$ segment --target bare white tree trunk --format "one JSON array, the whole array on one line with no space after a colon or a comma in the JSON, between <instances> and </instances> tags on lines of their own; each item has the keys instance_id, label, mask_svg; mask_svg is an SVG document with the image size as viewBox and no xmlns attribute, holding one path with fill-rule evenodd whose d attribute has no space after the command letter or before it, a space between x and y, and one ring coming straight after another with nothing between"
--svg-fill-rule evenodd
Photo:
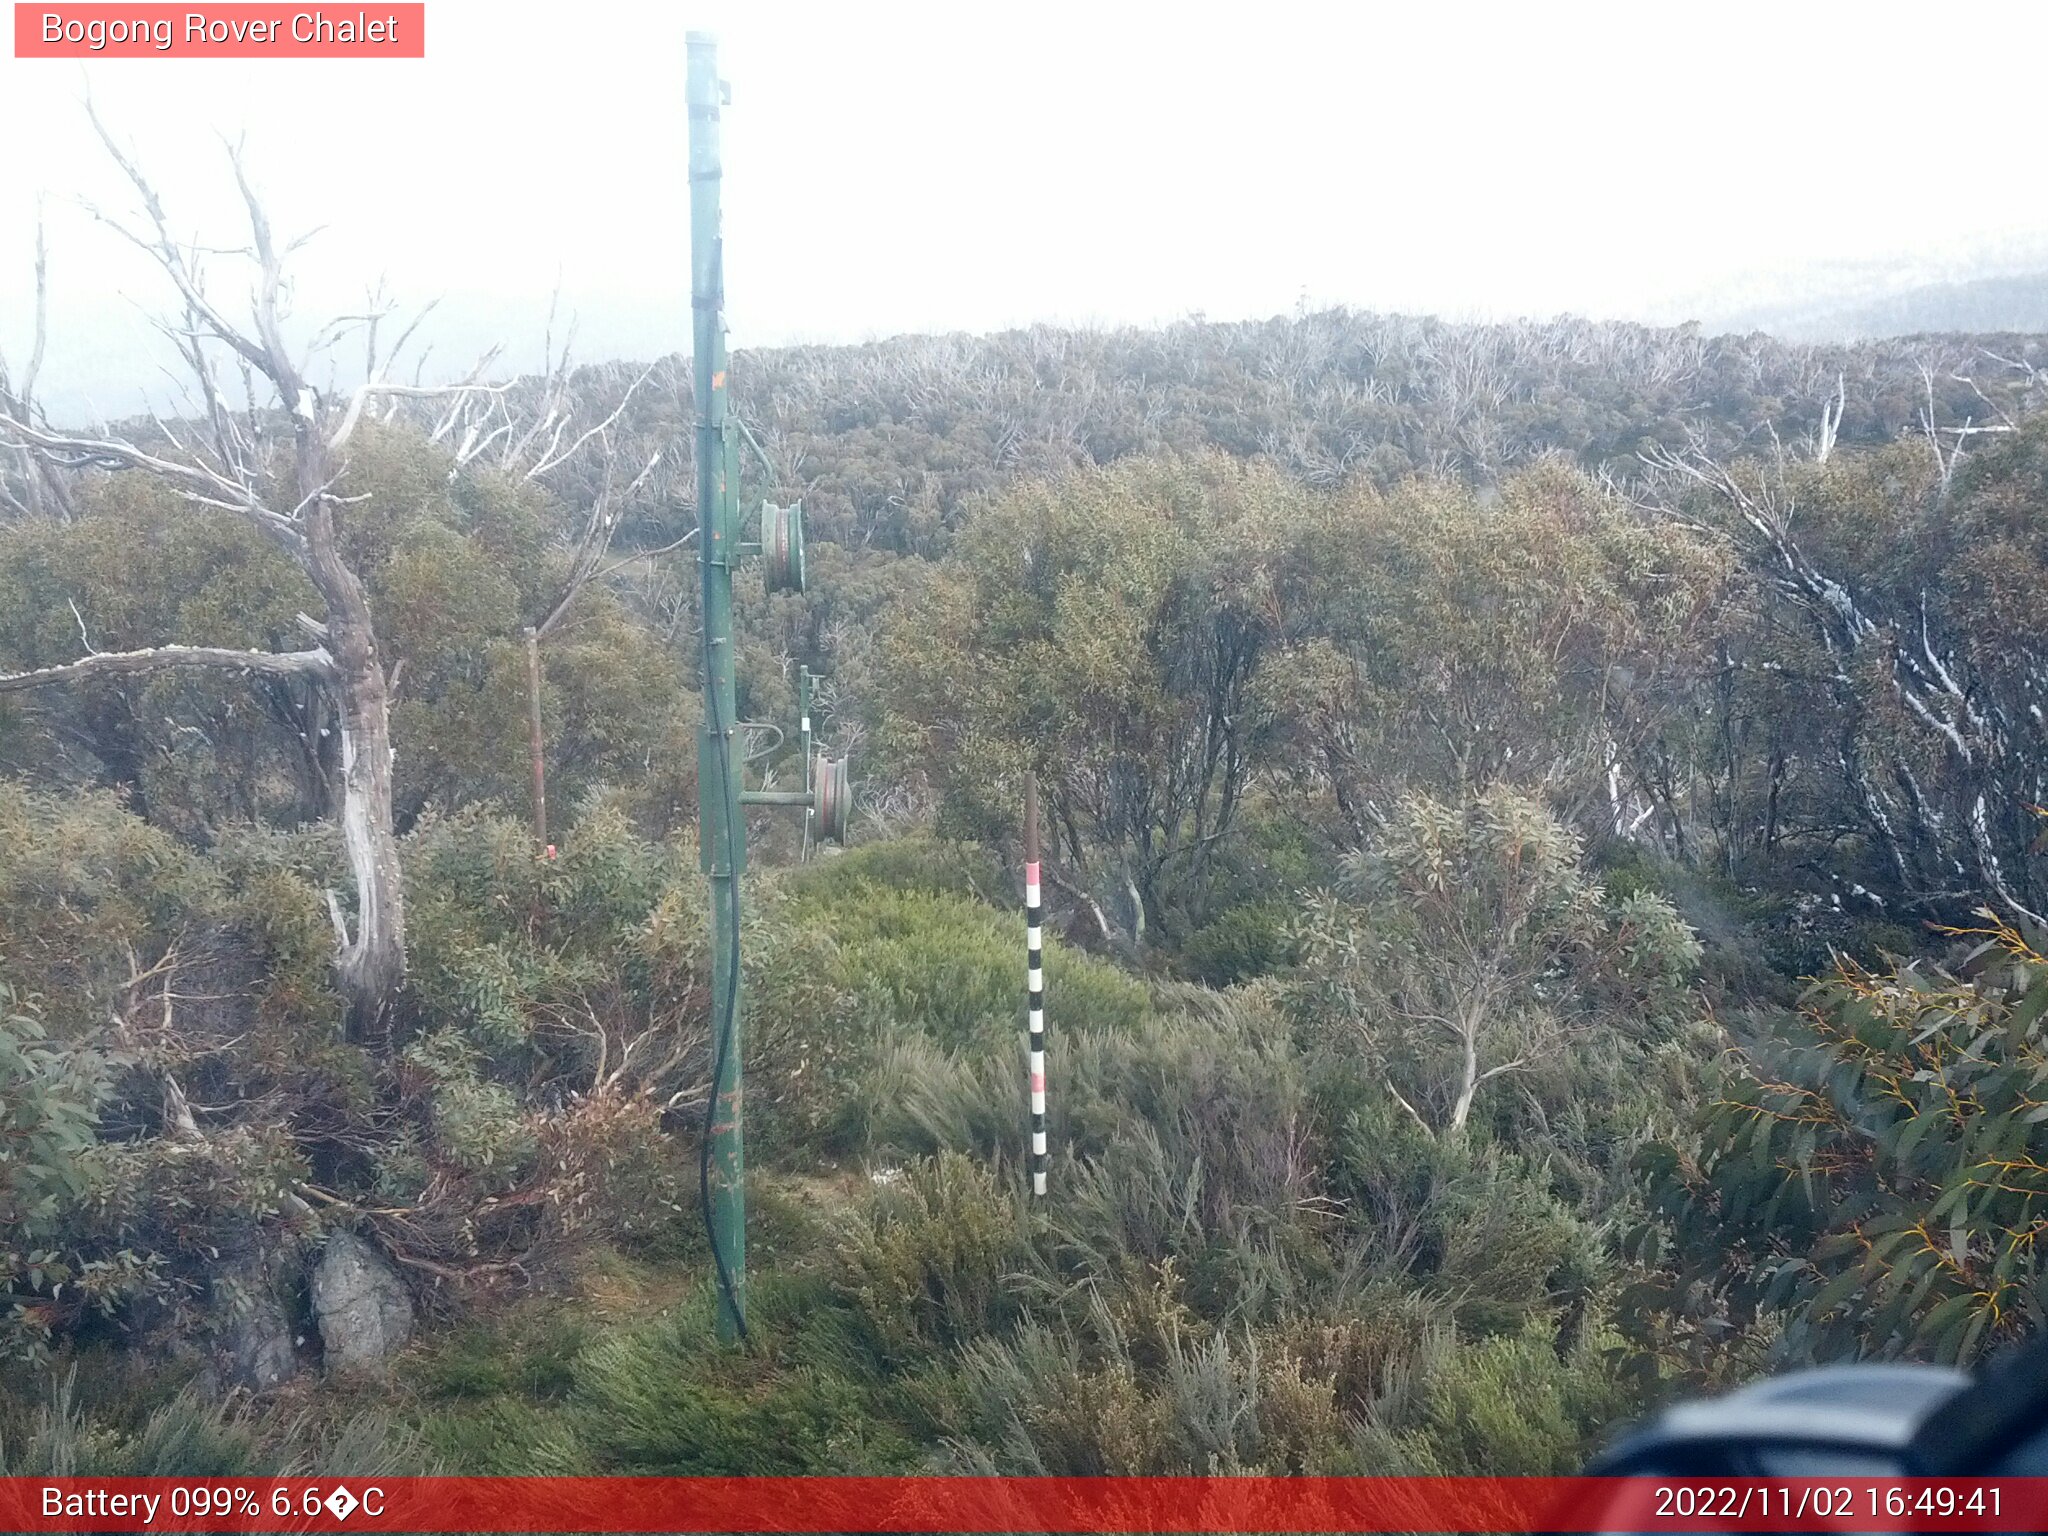
<instances>
[{"instance_id":1,"label":"bare white tree trunk","mask_svg":"<svg viewBox=\"0 0 2048 1536\"><path fill-rule=\"evenodd\" d=\"M382 1039L389 1002L403 981L405 966L402 874L394 830L388 687L360 584L343 568L348 590L328 597L329 629L336 658L342 758L340 829L358 900L354 934L339 934L338 978L355 1014L358 1032L366 1038Z\"/></svg>"},{"instance_id":2,"label":"bare white tree trunk","mask_svg":"<svg viewBox=\"0 0 2048 1536\"><path fill-rule=\"evenodd\" d=\"M1460 1087L1454 1103L1448 1129L1454 1134L1462 1132L1469 1118L1480 1080L1478 1061L1477 1022L1469 1017L1461 1021L1461 1070Z\"/></svg>"},{"instance_id":3,"label":"bare white tree trunk","mask_svg":"<svg viewBox=\"0 0 2048 1536\"><path fill-rule=\"evenodd\" d=\"M167 449L149 451L128 440L52 431L23 389L0 397L0 445L31 454L46 467L139 471L164 481L193 502L239 513L298 562L324 602L325 620L303 620L321 642L313 651L273 654L189 646L166 646L118 654L91 654L72 664L0 678L0 692L91 676L202 666L246 673L317 675L338 697L343 746L340 823L356 896L353 931L330 893L337 930L336 973L358 1038L381 1043L405 969L405 910L393 815L389 689L364 588L342 553L335 520L346 463L341 456L368 400L381 394L416 395L433 391L384 383L374 341L378 313L328 328L320 338L329 345L353 325L369 328L368 379L346 402L322 402L281 333L282 256L236 150L229 157L248 215L258 284L249 327L231 322L206 294L201 248L175 239L153 186L93 114L92 124L140 197L148 229L117 228L155 261L175 287L184 309L181 323L166 324L191 376L201 417L185 439L166 426ZM286 465L265 454L258 439L255 380L265 381L292 427L292 453ZM217 379L222 349L253 391L242 413L230 408ZM483 387L466 382L450 392L460 395Z\"/></svg>"}]
</instances>

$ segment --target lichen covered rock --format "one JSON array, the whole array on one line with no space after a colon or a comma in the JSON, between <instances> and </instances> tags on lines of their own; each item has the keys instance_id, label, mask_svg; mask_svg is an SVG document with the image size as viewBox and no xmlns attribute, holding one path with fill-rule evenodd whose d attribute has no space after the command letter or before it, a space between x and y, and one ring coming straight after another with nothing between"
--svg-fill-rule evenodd
<instances>
[{"instance_id":1,"label":"lichen covered rock","mask_svg":"<svg viewBox=\"0 0 2048 1536\"><path fill-rule=\"evenodd\" d=\"M341 1373L377 1370L410 1339L414 1318L411 1298L393 1268L367 1243L350 1233L337 1232L329 1237L309 1281L312 1303L329 1370Z\"/></svg>"}]
</instances>

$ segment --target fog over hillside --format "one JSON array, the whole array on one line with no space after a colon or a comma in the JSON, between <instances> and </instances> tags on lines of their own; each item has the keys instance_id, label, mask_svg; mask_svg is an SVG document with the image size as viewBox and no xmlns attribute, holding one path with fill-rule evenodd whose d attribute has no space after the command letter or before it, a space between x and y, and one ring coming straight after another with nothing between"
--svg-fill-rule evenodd
<instances>
[{"instance_id":1,"label":"fog over hillside","mask_svg":"<svg viewBox=\"0 0 2048 1536\"><path fill-rule=\"evenodd\" d=\"M2048 333L2048 269L2016 274L1986 276L1912 286L1874 296L1821 298L1732 315L1720 323L1730 330L1760 329L1793 341L1838 341L1944 333Z\"/></svg>"},{"instance_id":2,"label":"fog over hillside","mask_svg":"<svg viewBox=\"0 0 2048 1536\"><path fill-rule=\"evenodd\" d=\"M846 342L900 334L1267 318L1306 305L1461 319L1580 316L1729 328L1765 304L1843 306L1883 290L1886 272L1946 282L2014 272L1971 253L2048 247L2048 213L2012 190L2002 157L1959 153L1948 136L1901 132L1878 155L1844 152L1841 127L1923 94L1927 59L1913 26L1841 29L1832 13L1743 4L1666 15L1591 3L1562 18L1488 7L1279 6L1250 29L1161 23L1151 10L1048 4L1021 22L957 6L584 6L572 28L538 0L437 0L428 59L373 67L373 88L402 91L404 111L360 112L364 73L349 61L113 63L88 77L106 122L146 154L179 227L213 227L236 215L219 139L241 137L282 234L324 229L297 263L295 305L309 317L359 305L372 285L414 306L439 296L432 367L457 377L492 344L512 369L538 367L552 294L579 320L578 354L590 362L683 350L688 335L679 59L688 26L720 28L735 99L728 132L730 293L735 343ZM9 109L37 125L36 152L0 161L0 352L21 353L37 195L49 217L52 341L43 394L59 414L127 413L147 390L170 409L133 254L101 240L77 199L123 214L133 205L83 119L87 72L73 62L0 62ZM1976 13L2002 42L1975 57L1970 134L1986 145L2032 140L2033 62L2048 51L2048 12L1998 3ZM331 103L347 139L304 159L306 103ZM1729 112L1728 80L1770 111ZM1937 219L1904 187L1939 187ZM1388 150L1422 124L1419 153Z\"/></svg>"}]
</instances>

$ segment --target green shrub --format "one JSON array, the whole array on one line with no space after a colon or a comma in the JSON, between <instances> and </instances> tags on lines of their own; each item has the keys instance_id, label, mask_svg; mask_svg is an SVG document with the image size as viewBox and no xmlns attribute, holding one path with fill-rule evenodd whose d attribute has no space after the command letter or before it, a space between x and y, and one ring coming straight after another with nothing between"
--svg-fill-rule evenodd
<instances>
[{"instance_id":1,"label":"green shrub","mask_svg":"<svg viewBox=\"0 0 2048 1536\"><path fill-rule=\"evenodd\" d=\"M1054 1211L1064 1268L1097 1277L1122 1273L1128 1264L1176 1259L1199 1309L1218 1317L1226 1310L1245 1315L1313 1284L1305 1270L1325 1267L1327 1258L1303 1225L1321 1194L1311 1108L1288 1035L1257 996L1217 998L1189 990L1173 994L1174 1011L1162 1011L1132 1032L1086 1032L1067 1041L1054 1118L1073 1160L1058 1169L1066 1192Z\"/></svg>"},{"instance_id":2,"label":"green shrub","mask_svg":"<svg viewBox=\"0 0 2048 1536\"><path fill-rule=\"evenodd\" d=\"M787 1370L719 1352L704 1316L695 1315L610 1335L588 1350L579 1362L576 1400L582 1439L608 1471L655 1475L805 1475L900 1471L910 1463L911 1451L900 1435L877 1417L863 1392L848 1379L801 1367Z\"/></svg>"},{"instance_id":3,"label":"green shrub","mask_svg":"<svg viewBox=\"0 0 2048 1536\"><path fill-rule=\"evenodd\" d=\"M950 1152L882 1172L866 1198L842 1223L834 1246L833 1285L859 1319L876 1361L898 1366L1001 1330L1018 1312L1015 1277L1027 1260L1026 1234L1014 1199L987 1170L962 1155Z\"/></svg>"},{"instance_id":4,"label":"green shrub","mask_svg":"<svg viewBox=\"0 0 2048 1536\"><path fill-rule=\"evenodd\" d=\"M1028 1123L1023 1096L1025 1054L1021 1041L1014 1049L957 1055L947 1052L914 1026L887 1023L877 1030L863 1092L846 1107L844 1144L864 1147L870 1158L931 1155L952 1149L991 1159L1017 1154L1028 1145ZM1048 1041L1049 1075L1061 1076L1067 1048L1063 1034Z\"/></svg>"},{"instance_id":5,"label":"green shrub","mask_svg":"<svg viewBox=\"0 0 2048 1536\"><path fill-rule=\"evenodd\" d=\"M0 1426L0 1476L163 1476L228 1477L260 1473L268 1462L255 1422L243 1408L229 1401L210 1402L191 1389L152 1410L131 1430L118 1427L78 1401L75 1372L51 1382L46 1400L29 1415L16 1413L11 1435Z\"/></svg>"},{"instance_id":6,"label":"green shrub","mask_svg":"<svg viewBox=\"0 0 2048 1536\"><path fill-rule=\"evenodd\" d=\"M103 1142L96 1137L111 1059L87 1048L59 1049L47 1043L39 1021L20 1007L0 982L0 1244L0 1281L9 1293L0 1344L33 1360L45 1360L54 1335L144 1295L158 1294L179 1320L225 1250L241 1258L260 1252L297 1227L303 1212L287 1210L290 1186L305 1173L296 1147L281 1128L234 1126L207 1136L171 1136Z\"/></svg>"},{"instance_id":7,"label":"green shrub","mask_svg":"<svg viewBox=\"0 0 2048 1536\"><path fill-rule=\"evenodd\" d=\"M48 1025L59 1040L95 1037L140 970L148 970L171 947L193 916L209 910L220 891L199 856L135 816L112 793L94 792L59 798L25 791L11 782L0 781L0 949L16 987L41 999Z\"/></svg>"},{"instance_id":8,"label":"green shrub","mask_svg":"<svg viewBox=\"0 0 2048 1536\"><path fill-rule=\"evenodd\" d=\"M1561 1357L1552 1331L1536 1325L1518 1334L1434 1346L1417 1359L1417 1379L1387 1399L1358 1439L1363 1467L1376 1474L1525 1476L1566 1475L1577 1471L1613 1426L1630 1418L1642 1405L1614 1378L1599 1349L1587 1344Z\"/></svg>"},{"instance_id":9,"label":"green shrub","mask_svg":"<svg viewBox=\"0 0 2048 1536\"><path fill-rule=\"evenodd\" d=\"M1171 1410L1164 1398L1145 1389L1131 1360L1114 1352L1092 1360L1075 1330L1027 1322L1010 1339L981 1339L961 1350L957 1388L965 1429L979 1444L964 1455L968 1469L1022 1475L1109 1476L1160 1475L1173 1467Z\"/></svg>"},{"instance_id":10,"label":"green shrub","mask_svg":"<svg viewBox=\"0 0 2048 1536\"><path fill-rule=\"evenodd\" d=\"M424 1417L421 1432L425 1445L455 1476L564 1476L595 1475L601 1470L584 1441L576 1416L559 1406L508 1396L491 1396L482 1400L439 1407Z\"/></svg>"},{"instance_id":11,"label":"green shrub","mask_svg":"<svg viewBox=\"0 0 2048 1536\"><path fill-rule=\"evenodd\" d=\"M940 896L967 896L999 908L1021 908L1021 886L1013 883L998 857L981 844L918 833L868 844L805 866L791 878L791 885L806 897L829 901L857 898L863 887L876 886L901 892Z\"/></svg>"},{"instance_id":12,"label":"green shrub","mask_svg":"<svg viewBox=\"0 0 2048 1536\"><path fill-rule=\"evenodd\" d=\"M1441 1140L1428 1134L1383 1097L1371 1097L1347 1113L1333 1142L1332 1187L1344 1200L1348 1223L1376 1271L1422 1287L1476 1332L1514 1332L1570 1299L1581 1298L1604 1270L1591 1230L1551 1194L1543 1173L1500 1145Z\"/></svg>"},{"instance_id":13,"label":"green shrub","mask_svg":"<svg viewBox=\"0 0 2048 1536\"><path fill-rule=\"evenodd\" d=\"M237 1397L210 1397L194 1384L158 1401L81 1392L77 1367L52 1380L35 1403L0 1396L0 1477L42 1476L228 1478L248 1476L363 1475L416 1475L435 1471L418 1436L372 1406L346 1415L339 1424L328 1424L311 1414L261 1415Z\"/></svg>"},{"instance_id":14,"label":"green shrub","mask_svg":"<svg viewBox=\"0 0 2048 1536\"><path fill-rule=\"evenodd\" d=\"M1247 1334L1218 1333L1176 1337L1156 1366L1144 1367L1113 1333L1086 1342L1073 1328L1028 1323L1008 1339L983 1341L963 1351L958 1388L963 1414L980 1446L965 1459L975 1469L1034 1475L1099 1476L1335 1472L1350 1468L1350 1424L1336 1403L1331 1382L1306 1372L1302 1359Z\"/></svg>"},{"instance_id":15,"label":"green shrub","mask_svg":"<svg viewBox=\"0 0 2048 1536\"><path fill-rule=\"evenodd\" d=\"M867 1029L857 1021L855 1004L840 973L838 950L829 934L802 919L772 883L763 881L748 916L743 956L749 1158L811 1165L819 1154L834 1155L854 1150L848 1132L870 1097L865 1080L871 1064Z\"/></svg>"},{"instance_id":16,"label":"green shrub","mask_svg":"<svg viewBox=\"0 0 2048 1536\"><path fill-rule=\"evenodd\" d=\"M1562 1300L1566 1275L1583 1280L1599 1259L1586 1257L1595 1242L1531 1172L1497 1149L1487 1148L1467 1173L1451 1182L1433 1216L1441 1245L1431 1288L1450 1301L1461 1326L1475 1333L1513 1333L1548 1313Z\"/></svg>"},{"instance_id":17,"label":"green shrub","mask_svg":"<svg viewBox=\"0 0 2048 1536\"><path fill-rule=\"evenodd\" d=\"M1434 1335L1447 1333L1449 1324L1439 1299L1383 1280L1366 1286L1342 1308L1301 1313L1269 1331L1278 1349L1298 1361L1305 1379L1330 1382L1334 1402L1344 1414L1360 1418L1372 1412Z\"/></svg>"},{"instance_id":18,"label":"green shrub","mask_svg":"<svg viewBox=\"0 0 2048 1536\"><path fill-rule=\"evenodd\" d=\"M1636 1163L1664 1224L1644 1226L1627 1245L1666 1297L1710 1296L1737 1328L1783 1309L1786 1353L1821 1360L1904 1353L1964 1364L2038 1332L2043 1315L2036 1207L2048 1144L2041 1107L2048 1094L2048 940L1984 910L1981 925L1956 935L1976 942L1963 967L1896 962L1874 972L1842 957L1833 975L1808 987L1795 1014L1753 1019L1754 1031L1725 1059L1721 1089L1682 1134L1646 1145Z\"/></svg>"},{"instance_id":19,"label":"green shrub","mask_svg":"<svg viewBox=\"0 0 2048 1536\"><path fill-rule=\"evenodd\" d=\"M0 1351L42 1356L64 1284L92 1286L94 1274L80 1274L80 1260L69 1250L70 1222L105 1169L96 1134L108 1063L95 1051L62 1051L49 1045L39 1016L0 980L0 1235L0 1288L8 1293L8 1310L0 1324Z\"/></svg>"},{"instance_id":20,"label":"green shrub","mask_svg":"<svg viewBox=\"0 0 2048 1536\"><path fill-rule=\"evenodd\" d=\"M869 1020L919 1027L949 1051L995 1051L1010 1047L1024 1028L1022 911L1008 915L969 897L894 888L865 880L809 891L799 888L787 911L790 921L814 924L835 944L837 979ZM1146 986L1108 964L1050 941L1045 956L1048 1020L1059 1030L1131 1028L1150 1011Z\"/></svg>"},{"instance_id":21,"label":"green shrub","mask_svg":"<svg viewBox=\"0 0 2048 1536\"><path fill-rule=\"evenodd\" d=\"M447 1333L416 1365L419 1389L435 1399L472 1399L504 1394L540 1399L562 1397L573 1387L576 1357L591 1342L592 1326L579 1311L553 1300L526 1305L486 1322L476 1318Z\"/></svg>"},{"instance_id":22,"label":"green shrub","mask_svg":"<svg viewBox=\"0 0 2048 1536\"><path fill-rule=\"evenodd\" d=\"M1227 987L1281 971L1296 960L1298 949L1294 938L1295 903L1282 900L1268 900L1229 908L1188 936L1180 950L1180 968L1186 975L1211 987Z\"/></svg>"},{"instance_id":23,"label":"green shrub","mask_svg":"<svg viewBox=\"0 0 2048 1536\"><path fill-rule=\"evenodd\" d=\"M403 1061L430 1085L431 1115L436 1142L442 1154L468 1172L491 1175L495 1182L507 1186L518 1177L537 1150L536 1139L516 1097L507 1087L480 1078L480 1053L452 1029L443 1028L417 1038L404 1050Z\"/></svg>"}]
</instances>

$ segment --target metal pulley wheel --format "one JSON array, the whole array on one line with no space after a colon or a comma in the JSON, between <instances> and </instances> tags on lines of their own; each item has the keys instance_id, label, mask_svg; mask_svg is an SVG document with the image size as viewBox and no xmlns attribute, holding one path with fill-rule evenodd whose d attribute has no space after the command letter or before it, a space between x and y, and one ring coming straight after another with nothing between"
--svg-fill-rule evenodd
<instances>
[{"instance_id":1,"label":"metal pulley wheel","mask_svg":"<svg viewBox=\"0 0 2048 1536\"><path fill-rule=\"evenodd\" d=\"M760 540L764 566L764 578L767 591L802 593L805 589L805 559L802 508L799 502L786 507L763 503Z\"/></svg>"},{"instance_id":2,"label":"metal pulley wheel","mask_svg":"<svg viewBox=\"0 0 2048 1536\"><path fill-rule=\"evenodd\" d=\"M843 845L847 842L852 799L847 758L834 759L821 752L814 759L814 802L815 830L819 838Z\"/></svg>"}]
</instances>

